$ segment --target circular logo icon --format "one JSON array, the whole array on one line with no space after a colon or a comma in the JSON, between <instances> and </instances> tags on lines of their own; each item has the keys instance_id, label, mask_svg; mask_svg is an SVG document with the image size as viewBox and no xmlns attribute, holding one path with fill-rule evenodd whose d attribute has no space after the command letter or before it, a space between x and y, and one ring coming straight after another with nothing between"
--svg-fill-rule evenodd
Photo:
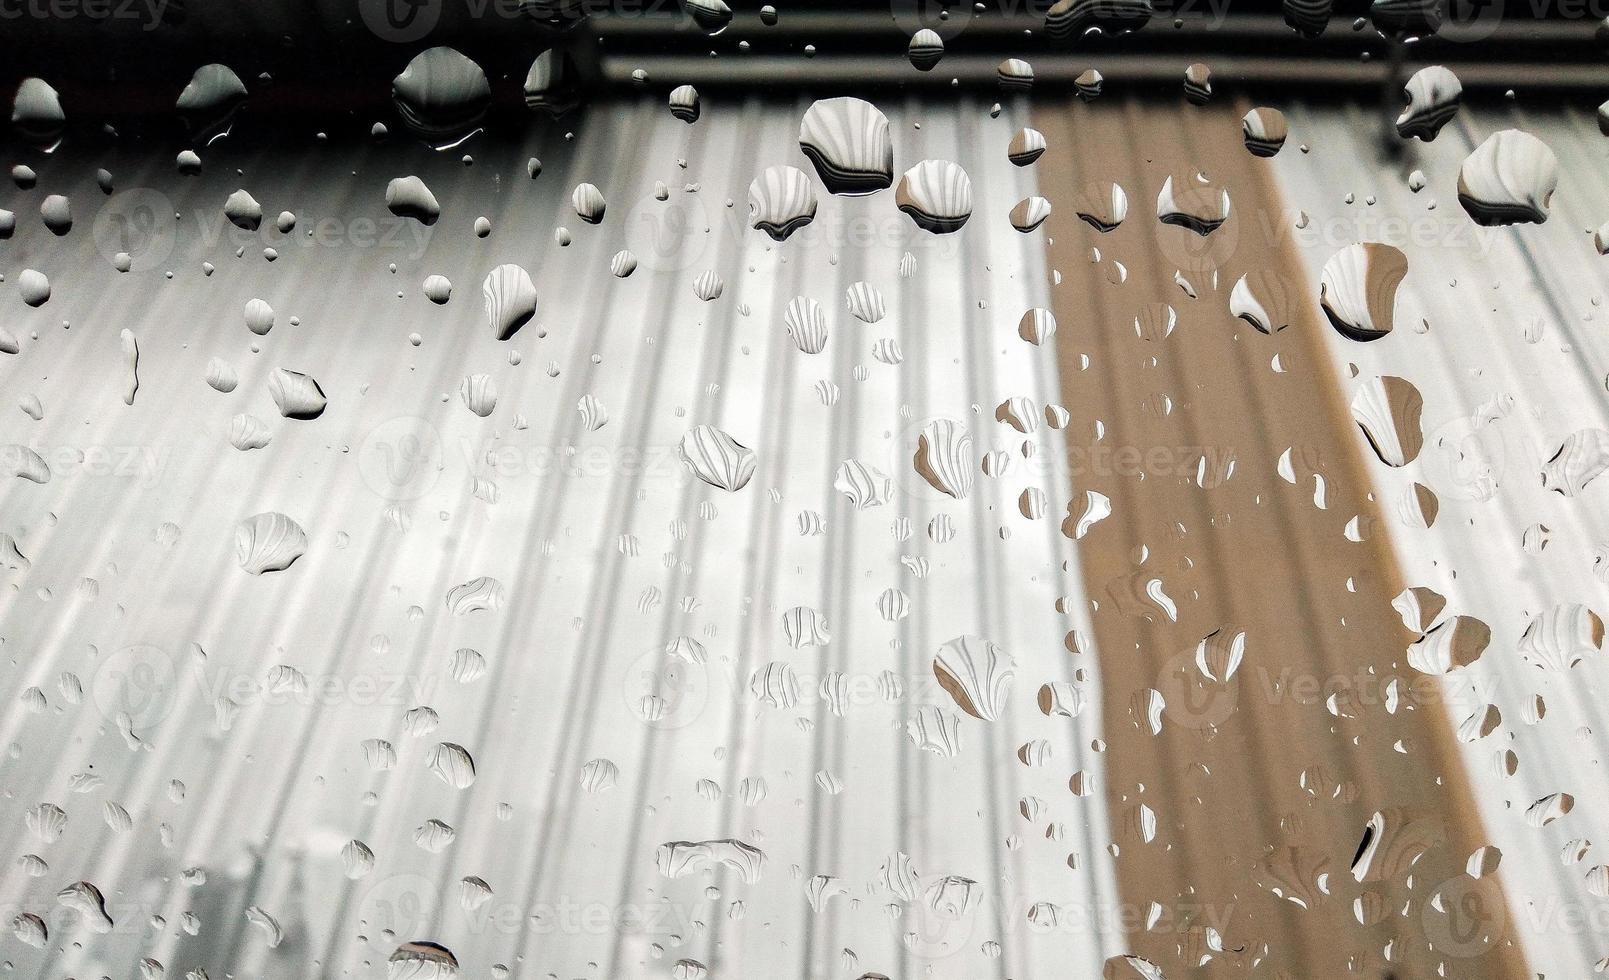
<instances>
[{"instance_id":1,"label":"circular logo icon","mask_svg":"<svg viewBox=\"0 0 1609 980\"><path fill-rule=\"evenodd\" d=\"M359 0L359 14L365 25L376 37L389 42L402 44L415 42L423 38L433 30L440 17L444 0Z\"/></svg>"},{"instance_id":2,"label":"circular logo icon","mask_svg":"<svg viewBox=\"0 0 1609 980\"><path fill-rule=\"evenodd\" d=\"M903 944L912 955L927 960L941 959L952 955L970 945L977 913L975 908L959 909L955 908L937 909L924 897L906 904L903 915L894 920Z\"/></svg>"},{"instance_id":3,"label":"circular logo icon","mask_svg":"<svg viewBox=\"0 0 1609 980\"><path fill-rule=\"evenodd\" d=\"M1478 879L1461 874L1443 883L1422 907L1421 918L1426 939L1438 953L1457 958L1471 958L1483 955L1501 941L1506 923L1506 909L1500 886L1492 876Z\"/></svg>"},{"instance_id":4,"label":"circular logo icon","mask_svg":"<svg viewBox=\"0 0 1609 980\"><path fill-rule=\"evenodd\" d=\"M358 905L358 921L369 931L385 931L405 940L428 934L442 905L438 888L431 879L415 874L400 874L386 877L364 891Z\"/></svg>"},{"instance_id":5,"label":"circular logo icon","mask_svg":"<svg viewBox=\"0 0 1609 980\"><path fill-rule=\"evenodd\" d=\"M622 693L628 709L647 726L661 730L679 729L693 722L702 714L711 694L709 672L705 664L689 662L670 655L660 648L655 647L637 658L628 666L622 680Z\"/></svg>"},{"instance_id":6,"label":"circular logo icon","mask_svg":"<svg viewBox=\"0 0 1609 980\"><path fill-rule=\"evenodd\" d=\"M178 675L171 657L161 648L145 644L136 644L118 650L100 664L91 680L91 696L98 709L107 720L115 722L120 716L126 716L134 729L147 728L160 722L170 714L175 704L178 690Z\"/></svg>"},{"instance_id":7,"label":"circular logo icon","mask_svg":"<svg viewBox=\"0 0 1609 980\"><path fill-rule=\"evenodd\" d=\"M974 431L981 423L951 416L932 416L906 425L891 442L882 467L885 473L891 474L897 491L905 497L938 505L953 505L977 491L977 482L982 479L981 458ZM1034 463L1019 456L1012 461L1014 466ZM959 497L940 490L940 485L959 492ZM984 436L992 434L985 428Z\"/></svg>"},{"instance_id":8,"label":"circular logo icon","mask_svg":"<svg viewBox=\"0 0 1609 980\"><path fill-rule=\"evenodd\" d=\"M1425 483L1441 497L1479 502L1491 499L1496 494L1510 454L1503 416L1494 414L1489 416L1479 414L1452 418L1426 436L1420 460Z\"/></svg>"},{"instance_id":9,"label":"circular logo icon","mask_svg":"<svg viewBox=\"0 0 1609 980\"><path fill-rule=\"evenodd\" d=\"M1470 43L1486 40L1494 33L1503 20L1503 0L1446 0L1441 25L1435 37L1456 43Z\"/></svg>"},{"instance_id":10,"label":"circular logo icon","mask_svg":"<svg viewBox=\"0 0 1609 980\"><path fill-rule=\"evenodd\" d=\"M1194 649L1177 652L1163 664L1157 675L1156 689L1164 699L1164 717L1170 722L1194 730L1216 729L1225 723L1237 708L1239 677L1233 676L1223 683L1214 682L1202 676L1196 665Z\"/></svg>"},{"instance_id":11,"label":"circular logo icon","mask_svg":"<svg viewBox=\"0 0 1609 980\"><path fill-rule=\"evenodd\" d=\"M98 210L92 224L92 236L97 250L105 260L124 271L135 272L160 271L172 253L177 239L177 225L174 205L166 195L153 189L140 187L118 192L107 198Z\"/></svg>"},{"instance_id":12,"label":"circular logo icon","mask_svg":"<svg viewBox=\"0 0 1609 980\"><path fill-rule=\"evenodd\" d=\"M719 221L711 218L700 194L678 194L663 201L652 194L641 198L628 213L625 224L626 244L644 269L659 272L673 272L687 269L701 262L720 226Z\"/></svg>"},{"instance_id":13,"label":"circular logo icon","mask_svg":"<svg viewBox=\"0 0 1609 980\"><path fill-rule=\"evenodd\" d=\"M1222 223L1204 236L1188 227L1155 220L1153 227L1157 247L1164 259L1186 277L1224 270L1238 249L1240 237L1239 212L1232 210ZM1218 188L1201 185L1186 192L1192 201L1203 205L1202 210L1209 210L1203 199L1208 195L1219 193ZM1181 207L1190 207L1188 202L1180 201ZM1175 187L1180 186L1180 178L1175 178ZM1196 287L1204 289L1204 283L1197 282Z\"/></svg>"},{"instance_id":14,"label":"circular logo icon","mask_svg":"<svg viewBox=\"0 0 1609 980\"><path fill-rule=\"evenodd\" d=\"M365 484L378 495L389 500L414 500L434 488L443 467L444 451L440 434L430 422L419 416L397 416L378 425L365 437L358 451L358 467Z\"/></svg>"}]
</instances>

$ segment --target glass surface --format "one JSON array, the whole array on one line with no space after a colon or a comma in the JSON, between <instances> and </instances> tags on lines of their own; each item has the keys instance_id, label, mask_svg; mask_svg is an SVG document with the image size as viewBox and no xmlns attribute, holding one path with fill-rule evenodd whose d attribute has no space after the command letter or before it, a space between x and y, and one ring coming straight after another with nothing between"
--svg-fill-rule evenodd
<instances>
[{"instance_id":1,"label":"glass surface","mask_svg":"<svg viewBox=\"0 0 1609 980\"><path fill-rule=\"evenodd\" d=\"M1609 210L1604 14L1590 4L1161 0L726 3L721 0L359 0L355 3L0 0L0 98L9 98L0 205L0 976L24 978L887 980L1585 977L1609 968L1609 785L1602 770L1603 619L1609 579L1609 343L1602 328Z\"/></svg>"}]
</instances>

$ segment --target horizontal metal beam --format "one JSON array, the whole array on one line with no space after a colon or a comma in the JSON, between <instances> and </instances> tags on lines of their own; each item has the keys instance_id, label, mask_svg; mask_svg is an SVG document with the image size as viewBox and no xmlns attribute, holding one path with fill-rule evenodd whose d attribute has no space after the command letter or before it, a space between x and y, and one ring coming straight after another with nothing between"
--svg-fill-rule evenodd
<instances>
[{"instance_id":1,"label":"horizontal metal beam","mask_svg":"<svg viewBox=\"0 0 1609 980\"><path fill-rule=\"evenodd\" d=\"M969 86L994 84L999 59L973 55L947 57L931 72L923 73L896 59L867 56L783 56L761 55L713 59L674 55L606 56L601 62L604 83L632 85L634 71L645 71L651 84L794 88L883 86L928 89L947 88L954 82ZM1378 87L1411 72L1416 65L1397 70L1387 62L1235 55L1211 57L1128 53L1085 56L1042 55L1032 59L1036 88L1069 88L1080 73L1097 67L1109 83L1182 83L1184 70L1192 61L1205 61L1223 85L1258 85ZM1609 93L1609 73L1602 65L1534 62L1478 62L1453 65L1465 89L1501 91L1511 88Z\"/></svg>"},{"instance_id":2,"label":"horizontal metal beam","mask_svg":"<svg viewBox=\"0 0 1609 980\"><path fill-rule=\"evenodd\" d=\"M1167 45L1171 39L1206 40L1276 39L1314 45L1378 45L1383 39L1370 27L1354 30L1349 19L1338 15L1319 39L1301 40L1279 14L1234 13L1216 17L1198 9L1176 16L1160 12L1146 28L1122 39L1129 46ZM885 10L809 10L789 11L770 27L751 17L736 20L721 36L742 29L741 37L752 42L786 41L807 43L833 38L873 39L910 36L911 24ZM1068 50L1084 50L1094 54L1111 49L1112 40L1059 41L1040 36L1044 26L1043 18L1024 13L959 16L932 24L949 43L960 37L969 43L981 38L1004 39L1020 44L1052 44ZM1483 33L1483 44L1593 44L1598 21L1579 19L1507 17ZM651 39L660 43L696 41L706 47L715 40L685 19L661 15L599 16L590 21L584 30L606 40Z\"/></svg>"}]
</instances>

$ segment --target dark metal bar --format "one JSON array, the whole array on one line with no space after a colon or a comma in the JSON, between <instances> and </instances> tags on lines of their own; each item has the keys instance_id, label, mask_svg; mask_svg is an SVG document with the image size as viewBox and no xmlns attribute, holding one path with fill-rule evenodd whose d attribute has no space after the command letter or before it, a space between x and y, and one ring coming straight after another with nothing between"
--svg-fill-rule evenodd
<instances>
[{"instance_id":1,"label":"dark metal bar","mask_svg":"<svg viewBox=\"0 0 1609 980\"><path fill-rule=\"evenodd\" d=\"M994 84L999 59L973 55L947 57L932 73L917 73L896 58L865 56L783 56L761 55L713 59L673 55L605 57L602 62L603 81L608 84L633 85L633 71L645 71L651 85L690 83L701 86L784 87L883 86L949 88L953 79L970 86ZM1114 86L1125 82L1182 83L1184 69L1193 61L1206 61L1220 84L1364 87L1378 89L1394 72L1387 60L1372 62L1237 55L1214 57L1125 53L1087 56L1042 55L1032 60L1037 87L1067 88L1085 69L1098 68ZM1466 89L1568 90L1595 93L1609 90L1609 76L1602 65L1523 62L1454 64L1454 69Z\"/></svg>"}]
</instances>

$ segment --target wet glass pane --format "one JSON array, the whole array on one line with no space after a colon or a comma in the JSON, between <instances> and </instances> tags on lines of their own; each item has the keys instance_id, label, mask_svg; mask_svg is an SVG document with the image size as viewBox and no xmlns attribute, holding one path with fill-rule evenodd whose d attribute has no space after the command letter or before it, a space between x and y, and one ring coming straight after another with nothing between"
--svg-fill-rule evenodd
<instances>
[{"instance_id":1,"label":"wet glass pane","mask_svg":"<svg viewBox=\"0 0 1609 980\"><path fill-rule=\"evenodd\" d=\"M1609 6L1494 0L783 0L367 0L226 4L173 0L0 0L0 412L0 976L26 978L883 980L1579 978L1609 971L1603 624L1609 586L1609 365L1602 307L1609 248Z\"/></svg>"}]
</instances>

